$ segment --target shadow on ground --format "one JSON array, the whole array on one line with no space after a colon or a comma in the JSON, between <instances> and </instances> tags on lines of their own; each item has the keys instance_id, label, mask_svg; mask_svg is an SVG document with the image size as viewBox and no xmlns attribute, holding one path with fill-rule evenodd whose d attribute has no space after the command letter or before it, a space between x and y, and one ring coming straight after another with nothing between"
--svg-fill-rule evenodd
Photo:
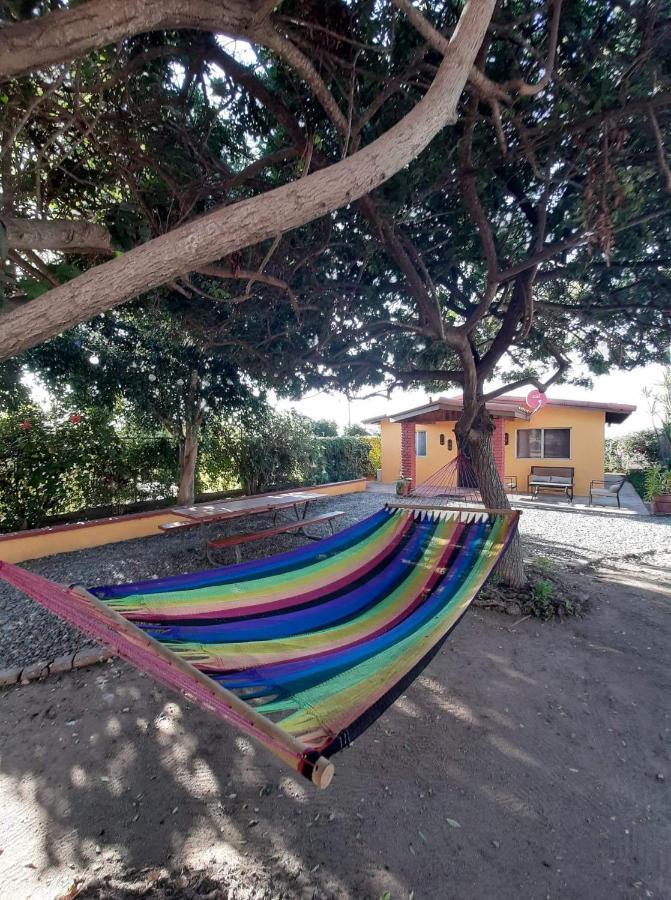
<instances>
[{"instance_id":1,"label":"shadow on ground","mask_svg":"<svg viewBox=\"0 0 671 900\"><path fill-rule=\"evenodd\" d=\"M618 572L584 580L593 601L589 617L563 625L526 622L514 627L508 617L473 610L407 694L349 750L337 756L334 784L324 793L281 769L272 758L214 719L160 689L119 662L0 693L0 800L3 812L0 846L0 896L54 897L64 893L77 878L89 885L85 896L99 896L107 879L114 879L106 896L121 896L120 884L137 879L137 870L166 868L172 875L149 896L187 896L177 887L183 867L214 880L201 882L207 894L215 883L234 897L407 898L556 897L624 898L663 897L671 880L669 800L671 717L668 705L671 594L653 587L659 573L641 571L641 587L618 583Z\"/></svg>"}]
</instances>

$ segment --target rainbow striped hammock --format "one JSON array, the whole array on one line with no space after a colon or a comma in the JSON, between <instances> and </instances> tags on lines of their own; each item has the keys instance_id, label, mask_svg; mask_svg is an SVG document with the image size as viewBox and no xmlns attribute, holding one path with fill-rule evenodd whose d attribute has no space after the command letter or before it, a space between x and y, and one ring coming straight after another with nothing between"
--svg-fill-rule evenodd
<instances>
[{"instance_id":1,"label":"rainbow striped hammock","mask_svg":"<svg viewBox=\"0 0 671 900\"><path fill-rule=\"evenodd\" d=\"M65 588L18 567L0 562L0 576L70 623L111 648L116 654L254 737L295 770L325 788L335 771L329 759L374 721L408 686L440 648L500 559L517 526L518 513L481 510L421 511L389 507L330 537L275 556L190 574L112 586Z\"/></svg>"}]
</instances>

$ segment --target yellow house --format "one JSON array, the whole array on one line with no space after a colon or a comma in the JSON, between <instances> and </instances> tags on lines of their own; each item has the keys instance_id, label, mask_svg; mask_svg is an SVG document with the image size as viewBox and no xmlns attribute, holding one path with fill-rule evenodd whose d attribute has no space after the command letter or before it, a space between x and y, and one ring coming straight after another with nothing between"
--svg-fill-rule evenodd
<instances>
[{"instance_id":1,"label":"yellow house","mask_svg":"<svg viewBox=\"0 0 671 900\"><path fill-rule=\"evenodd\" d=\"M502 395L486 405L494 419L495 429L493 437L494 455L499 472L510 490L525 493L531 465L574 468L574 494L587 496L591 480L601 480L604 476L605 425L622 422L637 408L630 405L550 398L541 409L531 409L523 396ZM379 425L381 430L382 478L384 482L395 482L402 473L419 485L457 456L457 447L454 426L461 410L461 397L440 397L421 406L392 415L369 418L366 423Z\"/></svg>"}]
</instances>

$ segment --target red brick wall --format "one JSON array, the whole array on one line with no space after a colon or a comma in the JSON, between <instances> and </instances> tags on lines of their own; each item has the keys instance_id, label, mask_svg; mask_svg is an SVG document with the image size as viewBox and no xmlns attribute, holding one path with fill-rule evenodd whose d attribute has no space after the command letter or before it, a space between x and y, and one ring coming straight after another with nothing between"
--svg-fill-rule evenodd
<instances>
[{"instance_id":1,"label":"red brick wall","mask_svg":"<svg viewBox=\"0 0 671 900\"><path fill-rule=\"evenodd\" d=\"M495 429L493 435L493 451L496 467L502 479L505 474L505 460L504 437L506 421L496 417L495 422Z\"/></svg>"},{"instance_id":2,"label":"red brick wall","mask_svg":"<svg viewBox=\"0 0 671 900\"><path fill-rule=\"evenodd\" d=\"M410 478L412 483L412 488L416 487L416 443L415 432L416 428L415 423L402 422L401 425L401 475Z\"/></svg>"}]
</instances>

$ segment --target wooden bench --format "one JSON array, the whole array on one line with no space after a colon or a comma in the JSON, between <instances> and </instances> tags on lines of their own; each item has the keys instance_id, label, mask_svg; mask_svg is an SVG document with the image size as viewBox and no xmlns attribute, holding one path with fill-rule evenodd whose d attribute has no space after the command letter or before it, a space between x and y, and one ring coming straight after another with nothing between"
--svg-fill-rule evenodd
<instances>
[{"instance_id":1,"label":"wooden bench","mask_svg":"<svg viewBox=\"0 0 671 900\"><path fill-rule=\"evenodd\" d=\"M539 466L533 465L528 478L528 489L531 493L533 500L537 498L539 491L556 492L564 493L572 504L574 489L574 467L561 467Z\"/></svg>"},{"instance_id":2,"label":"wooden bench","mask_svg":"<svg viewBox=\"0 0 671 900\"><path fill-rule=\"evenodd\" d=\"M328 523L333 535L333 520L346 514L342 511L335 511L318 515L311 518L284 522L280 525L258 531L229 536L213 540L207 542L207 557L210 562L215 565L214 552L230 547L234 549L237 562L241 562L240 545L246 543L264 539L276 535L293 531L300 532L307 526L323 523ZM303 532L304 536L313 540L319 539Z\"/></svg>"}]
</instances>

